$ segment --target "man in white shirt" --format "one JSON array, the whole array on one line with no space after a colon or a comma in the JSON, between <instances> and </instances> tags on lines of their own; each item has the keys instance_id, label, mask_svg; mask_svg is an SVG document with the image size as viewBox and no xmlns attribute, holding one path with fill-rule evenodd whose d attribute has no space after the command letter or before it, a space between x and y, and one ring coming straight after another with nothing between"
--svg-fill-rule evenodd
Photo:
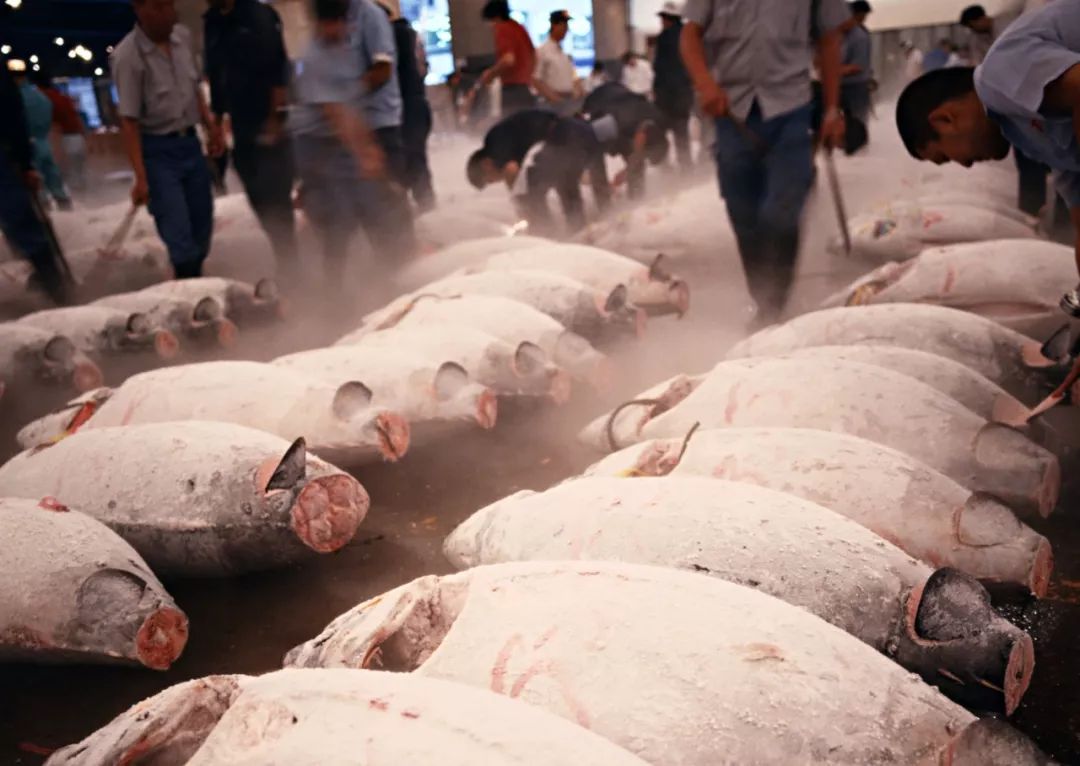
<instances>
[{"instance_id":1,"label":"man in white shirt","mask_svg":"<svg viewBox=\"0 0 1080 766\"><path fill-rule=\"evenodd\" d=\"M569 13L563 9L550 13L550 31L547 40L537 48L536 65L533 82L534 88L551 107L562 114L571 114L576 111L583 96L582 85L578 79L572 58L561 46L568 32Z\"/></svg>"},{"instance_id":2,"label":"man in white shirt","mask_svg":"<svg viewBox=\"0 0 1080 766\"><path fill-rule=\"evenodd\" d=\"M653 69L649 61L632 52L627 52L623 57L623 64L621 78L621 83L632 92L647 97L651 97L654 77Z\"/></svg>"}]
</instances>

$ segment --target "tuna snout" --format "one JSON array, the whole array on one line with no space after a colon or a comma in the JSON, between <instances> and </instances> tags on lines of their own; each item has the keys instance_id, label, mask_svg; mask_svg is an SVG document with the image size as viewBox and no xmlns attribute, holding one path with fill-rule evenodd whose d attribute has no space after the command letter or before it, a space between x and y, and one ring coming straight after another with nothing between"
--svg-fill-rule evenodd
<instances>
[{"instance_id":1,"label":"tuna snout","mask_svg":"<svg viewBox=\"0 0 1080 766\"><path fill-rule=\"evenodd\" d=\"M942 568L933 573L923 585L917 587L909 594L905 608L904 633L899 641L896 659L903 665L939 687L950 697L969 707L1012 715L1029 687L1034 666L1033 643L1027 634L997 614L991 605L989 595L980 583L970 576L951 568Z\"/></svg>"},{"instance_id":2,"label":"tuna snout","mask_svg":"<svg viewBox=\"0 0 1080 766\"><path fill-rule=\"evenodd\" d=\"M167 670L182 652L188 639L188 621L183 612L171 607L163 607L150 614L140 627L135 640L137 657L144 666L157 670Z\"/></svg>"},{"instance_id":3,"label":"tuna snout","mask_svg":"<svg viewBox=\"0 0 1080 766\"><path fill-rule=\"evenodd\" d=\"M93 390L104 385L104 379L102 371L94 362L87 358L83 357L75 362L72 379L75 389L81 393Z\"/></svg>"},{"instance_id":4,"label":"tuna snout","mask_svg":"<svg viewBox=\"0 0 1080 766\"><path fill-rule=\"evenodd\" d=\"M408 421L399 414L391 412L383 412L375 416L373 426L377 434L380 453L388 461L395 462L405 455L408 450L410 441L410 429Z\"/></svg>"},{"instance_id":5,"label":"tuna snout","mask_svg":"<svg viewBox=\"0 0 1080 766\"><path fill-rule=\"evenodd\" d=\"M555 404L560 405L565 404L571 397L573 385L571 376L566 371L558 369L554 369L549 372L548 381L548 395Z\"/></svg>"},{"instance_id":6,"label":"tuna snout","mask_svg":"<svg viewBox=\"0 0 1080 766\"><path fill-rule=\"evenodd\" d=\"M486 388L476 397L476 410L475 414L476 420L480 427L486 430L493 429L497 421L498 405L498 399L496 393L490 389Z\"/></svg>"},{"instance_id":7,"label":"tuna snout","mask_svg":"<svg viewBox=\"0 0 1080 766\"><path fill-rule=\"evenodd\" d=\"M291 510L291 527L304 544L318 553L331 553L343 547L352 539L359 525L365 517L370 505L370 499L366 491L357 480L345 474L336 474L313 479L307 483L296 498Z\"/></svg>"},{"instance_id":8,"label":"tuna snout","mask_svg":"<svg viewBox=\"0 0 1080 766\"><path fill-rule=\"evenodd\" d=\"M153 346L158 356L164 360L169 360L175 358L179 352L180 348L180 343L176 336L171 332L167 330L159 330L153 334Z\"/></svg>"}]
</instances>

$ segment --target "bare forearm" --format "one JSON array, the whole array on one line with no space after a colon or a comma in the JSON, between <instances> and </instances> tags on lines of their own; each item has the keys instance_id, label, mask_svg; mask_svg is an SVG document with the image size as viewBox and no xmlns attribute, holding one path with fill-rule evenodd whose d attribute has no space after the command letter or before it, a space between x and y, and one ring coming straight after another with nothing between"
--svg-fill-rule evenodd
<instances>
[{"instance_id":1,"label":"bare forearm","mask_svg":"<svg viewBox=\"0 0 1080 766\"><path fill-rule=\"evenodd\" d=\"M335 134L343 144L355 155L359 156L363 150L373 139L367 126L359 116L344 104L340 103L329 103L323 105L323 111L334 130Z\"/></svg>"},{"instance_id":2,"label":"bare forearm","mask_svg":"<svg viewBox=\"0 0 1080 766\"><path fill-rule=\"evenodd\" d=\"M818 42L818 48L822 89L823 105L826 111L838 108L841 74L841 33L837 30L832 30L822 35Z\"/></svg>"},{"instance_id":3,"label":"bare forearm","mask_svg":"<svg viewBox=\"0 0 1080 766\"><path fill-rule=\"evenodd\" d=\"M141 147L141 136L138 121L133 118L121 118L121 132L123 144L130 163L137 179L146 179L146 172Z\"/></svg>"},{"instance_id":4,"label":"bare forearm","mask_svg":"<svg viewBox=\"0 0 1080 766\"><path fill-rule=\"evenodd\" d=\"M696 24L688 22L684 27L680 37L680 52L685 67L696 90L700 90L712 83L713 79L705 58L702 29Z\"/></svg>"},{"instance_id":5,"label":"bare forearm","mask_svg":"<svg viewBox=\"0 0 1080 766\"><path fill-rule=\"evenodd\" d=\"M392 71L390 62L378 62L369 68L363 76L364 85L369 92L377 90L385 85L389 81Z\"/></svg>"},{"instance_id":6,"label":"bare forearm","mask_svg":"<svg viewBox=\"0 0 1080 766\"><path fill-rule=\"evenodd\" d=\"M209 131L215 130L218 123L216 118L210 109L201 91L196 88L196 95L201 122L205 128Z\"/></svg>"},{"instance_id":7,"label":"bare forearm","mask_svg":"<svg viewBox=\"0 0 1080 766\"><path fill-rule=\"evenodd\" d=\"M508 54L501 58L491 67L487 69L481 74L478 86L484 86L488 85L495 79L512 67L515 61L513 54Z\"/></svg>"}]
</instances>

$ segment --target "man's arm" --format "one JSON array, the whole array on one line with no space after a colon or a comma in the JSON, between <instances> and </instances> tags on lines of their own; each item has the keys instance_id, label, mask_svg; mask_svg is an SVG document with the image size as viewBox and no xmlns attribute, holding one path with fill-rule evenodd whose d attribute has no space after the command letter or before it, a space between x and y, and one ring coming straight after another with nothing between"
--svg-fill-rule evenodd
<instances>
[{"instance_id":1,"label":"man's arm","mask_svg":"<svg viewBox=\"0 0 1080 766\"><path fill-rule=\"evenodd\" d=\"M680 51L684 64L700 103L702 109L705 113L715 117L720 117L727 114L729 107L728 97L725 91L717 84L709 70L704 48L704 28L692 20L684 25L680 39Z\"/></svg>"},{"instance_id":2,"label":"man's arm","mask_svg":"<svg viewBox=\"0 0 1080 766\"><path fill-rule=\"evenodd\" d=\"M219 157L226 151L221 127L216 117L209 107L200 88L195 88L196 98L201 121L207 132L208 152L211 157Z\"/></svg>"},{"instance_id":3,"label":"man's arm","mask_svg":"<svg viewBox=\"0 0 1080 766\"><path fill-rule=\"evenodd\" d=\"M839 29L835 28L821 34L817 44L823 100L823 116L821 134L826 146L832 147L842 145L844 134L843 116L839 108L839 102L841 75L841 57L842 35Z\"/></svg>"},{"instance_id":4,"label":"man's arm","mask_svg":"<svg viewBox=\"0 0 1080 766\"><path fill-rule=\"evenodd\" d=\"M329 102L320 105L323 112L339 139L354 157L363 176L369 178L380 178L384 171L384 156L375 138L361 117L345 104L337 102Z\"/></svg>"},{"instance_id":5,"label":"man's arm","mask_svg":"<svg viewBox=\"0 0 1080 766\"><path fill-rule=\"evenodd\" d=\"M141 134L138 120L130 117L121 116L121 132L124 148L134 173L135 178L131 193L132 205L139 206L147 203L149 196L148 181L141 148Z\"/></svg>"},{"instance_id":6,"label":"man's arm","mask_svg":"<svg viewBox=\"0 0 1080 766\"><path fill-rule=\"evenodd\" d=\"M1045 87L1042 107L1045 111L1064 115L1071 114L1074 132L1080 145L1080 63L1076 63Z\"/></svg>"},{"instance_id":7,"label":"man's arm","mask_svg":"<svg viewBox=\"0 0 1080 766\"><path fill-rule=\"evenodd\" d=\"M369 4L364 3L365 11L360 24L361 33L372 63L362 77L367 92L372 92L384 86L391 78L396 62L396 43L392 27L388 18L382 10Z\"/></svg>"}]
</instances>

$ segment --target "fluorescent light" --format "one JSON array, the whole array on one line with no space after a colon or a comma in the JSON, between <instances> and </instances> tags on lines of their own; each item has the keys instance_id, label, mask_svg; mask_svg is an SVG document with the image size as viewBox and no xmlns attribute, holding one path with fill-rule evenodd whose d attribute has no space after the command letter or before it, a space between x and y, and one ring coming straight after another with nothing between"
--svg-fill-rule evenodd
<instances>
[{"instance_id":1,"label":"fluorescent light","mask_svg":"<svg viewBox=\"0 0 1080 766\"><path fill-rule=\"evenodd\" d=\"M30 62L35 64L39 62L39 57L35 54L29 57Z\"/></svg>"},{"instance_id":2,"label":"fluorescent light","mask_svg":"<svg viewBox=\"0 0 1080 766\"><path fill-rule=\"evenodd\" d=\"M63 46L65 41L62 37L59 37L55 38L54 43L58 46Z\"/></svg>"},{"instance_id":3,"label":"fluorescent light","mask_svg":"<svg viewBox=\"0 0 1080 766\"><path fill-rule=\"evenodd\" d=\"M0 47L0 54L6 55L10 53L12 49L10 45L5 44Z\"/></svg>"},{"instance_id":4,"label":"fluorescent light","mask_svg":"<svg viewBox=\"0 0 1080 766\"><path fill-rule=\"evenodd\" d=\"M100 66L94 70L94 75L99 77L103 75L103 70Z\"/></svg>"}]
</instances>

